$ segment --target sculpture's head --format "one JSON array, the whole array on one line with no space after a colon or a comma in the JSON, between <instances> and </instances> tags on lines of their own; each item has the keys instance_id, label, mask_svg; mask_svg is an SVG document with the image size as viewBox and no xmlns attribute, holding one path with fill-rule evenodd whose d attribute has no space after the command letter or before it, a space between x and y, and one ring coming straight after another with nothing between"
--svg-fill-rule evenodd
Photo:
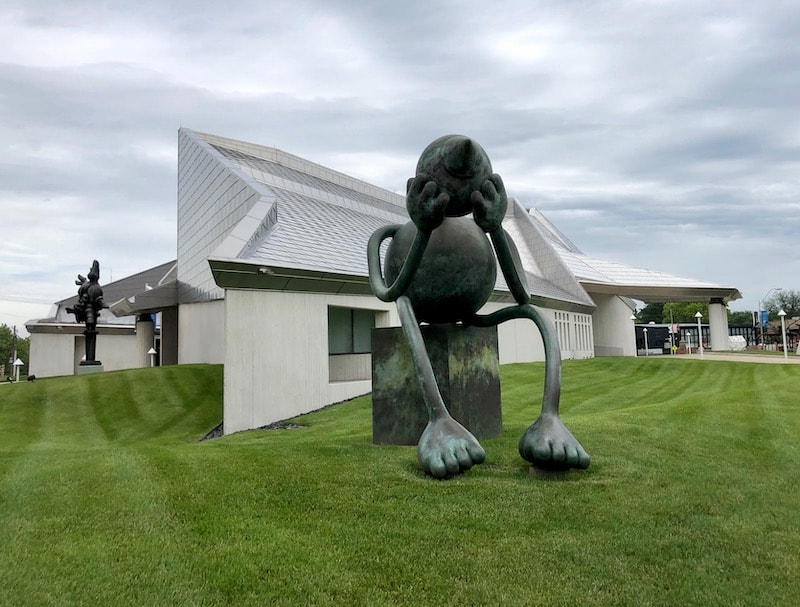
<instances>
[{"instance_id":1,"label":"sculpture's head","mask_svg":"<svg viewBox=\"0 0 800 607\"><path fill-rule=\"evenodd\" d=\"M478 190L492 173L491 163L484 149L476 142L467 137L459 135L449 135L438 138L428 145L422 153L415 172L427 174L450 198L446 211L447 216L464 216L472 211L470 196L473 191Z\"/></svg>"},{"instance_id":2,"label":"sculpture's head","mask_svg":"<svg viewBox=\"0 0 800 607\"><path fill-rule=\"evenodd\" d=\"M90 270L87 276L90 282L94 282L98 281L100 275L99 264L97 260L94 260Z\"/></svg>"}]
</instances>

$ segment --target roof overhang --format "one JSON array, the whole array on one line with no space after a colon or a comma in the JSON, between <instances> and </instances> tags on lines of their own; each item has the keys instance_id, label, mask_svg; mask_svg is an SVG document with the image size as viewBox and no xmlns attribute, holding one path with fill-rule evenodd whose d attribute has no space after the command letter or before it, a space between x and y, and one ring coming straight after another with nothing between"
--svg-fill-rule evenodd
<instances>
[{"instance_id":1,"label":"roof overhang","mask_svg":"<svg viewBox=\"0 0 800 607\"><path fill-rule=\"evenodd\" d=\"M56 321L51 322L35 321L30 322L25 325L28 332L32 334L50 334L73 335L79 335L85 333L86 327L84 324L60 322ZM131 335L135 334L135 324L99 324L96 329L100 335Z\"/></svg>"},{"instance_id":2,"label":"roof overhang","mask_svg":"<svg viewBox=\"0 0 800 607\"><path fill-rule=\"evenodd\" d=\"M709 302L713 300L721 300L725 303L743 298L741 293L734 287L664 285L644 285L609 283L580 280L585 289L590 293L596 293L622 296L648 303L677 302Z\"/></svg>"},{"instance_id":3,"label":"roof overhang","mask_svg":"<svg viewBox=\"0 0 800 607\"><path fill-rule=\"evenodd\" d=\"M108 309L117 317L153 313L157 313L167 308L175 307L178 303L177 282L173 280L162 285L141 292L129 297L121 299L111 304Z\"/></svg>"},{"instance_id":4,"label":"roof overhang","mask_svg":"<svg viewBox=\"0 0 800 607\"><path fill-rule=\"evenodd\" d=\"M356 295L367 295L374 296L367 277L305 269L285 268L267 264L225 259L208 259L217 286L227 289L246 289ZM569 298L559 299L535 295L531 296L531 303L548 308L592 314L595 306ZM489 301L514 303L511 293L504 290L495 289Z\"/></svg>"},{"instance_id":5,"label":"roof overhang","mask_svg":"<svg viewBox=\"0 0 800 607\"><path fill-rule=\"evenodd\" d=\"M314 270L278 267L273 265L236 260L208 259L215 282L218 286L227 289L247 289L326 293L335 294L372 294L367 277Z\"/></svg>"}]
</instances>

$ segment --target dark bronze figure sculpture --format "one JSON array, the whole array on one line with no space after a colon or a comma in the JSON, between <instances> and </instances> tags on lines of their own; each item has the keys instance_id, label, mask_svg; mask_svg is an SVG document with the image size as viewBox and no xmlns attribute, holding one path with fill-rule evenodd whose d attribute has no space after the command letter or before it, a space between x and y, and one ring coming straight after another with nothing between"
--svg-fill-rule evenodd
<instances>
[{"instance_id":1,"label":"dark bronze figure sculpture","mask_svg":"<svg viewBox=\"0 0 800 607\"><path fill-rule=\"evenodd\" d=\"M77 322L84 322L86 327L84 332L85 338L85 360L81 361L80 365L101 365L100 361L95 360L96 356L97 320L101 310L106 307L103 300L103 291L98 282L100 273L98 260L94 260L88 275L88 279L79 274L75 283L79 285L78 296L78 301L73 308L67 308L67 312L75 315Z\"/></svg>"},{"instance_id":2,"label":"dark bronze figure sculpture","mask_svg":"<svg viewBox=\"0 0 800 607\"><path fill-rule=\"evenodd\" d=\"M418 442L418 459L423 471L437 478L460 473L485 460L485 451L471 433L451 417L439 391L418 323L458 323L475 326L493 326L511 319L527 318L535 323L543 337L546 359L544 392L541 415L523 434L518 445L521 456L535 466L548 469L588 468L590 459L584 449L559 418L561 358L555 327L549 319L530 304L529 291L516 247L502 226L508 202L502 178L493 172L489 159L482 147L470 139L459 135L448 135L435 140L423 152L416 167L416 176L408 180L406 203L411 222L404 225L389 225L376 231L368 242L369 283L379 300L396 302L404 334L409 344L430 420ZM517 304L485 316L477 315L478 310L488 301L496 282L496 265L492 245L507 284ZM385 279L380 258L381 243L392 238L385 256Z\"/></svg>"}]
</instances>

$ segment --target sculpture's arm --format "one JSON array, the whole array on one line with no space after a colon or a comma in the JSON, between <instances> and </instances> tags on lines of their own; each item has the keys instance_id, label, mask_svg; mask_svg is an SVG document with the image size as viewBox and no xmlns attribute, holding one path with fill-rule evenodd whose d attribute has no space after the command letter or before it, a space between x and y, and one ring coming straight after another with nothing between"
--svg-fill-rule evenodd
<instances>
[{"instance_id":1,"label":"sculpture's arm","mask_svg":"<svg viewBox=\"0 0 800 607\"><path fill-rule=\"evenodd\" d=\"M379 229L373 234L368 243L367 252L370 284L375 295L383 301L394 301L406 291L418 269L433 230L440 226L444 220L446 208L449 201L449 194L439 191L439 186L426 174L420 173L408 180L406 202L410 217L417 228L417 233L399 273L392 286L387 286L384 279L380 260L380 246L384 240L395 235L401 226L392 225Z\"/></svg>"},{"instance_id":2,"label":"sculpture's arm","mask_svg":"<svg viewBox=\"0 0 800 607\"><path fill-rule=\"evenodd\" d=\"M520 258L516 247L504 228L500 227L490 234L504 278L511 292L518 304L522 305L530 302L530 293Z\"/></svg>"},{"instance_id":3,"label":"sculpture's arm","mask_svg":"<svg viewBox=\"0 0 800 607\"><path fill-rule=\"evenodd\" d=\"M483 184L480 191L476 190L471 195L475 222L483 231L489 234L494 247L501 270L515 300L521 305L529 303L530 299L529 291L518 252L512 240L501 226L507 210L508 202L504 184L499 174L493 174Z\"/></svg>"},{"instance_id":4,"label":"sculpture's arm","mask_svg":"<svg viewBox=\"0 0 800 607\"><path fill-rule=\"evenodd\" d=\"M370 286L377 297L383 301L394 301L405 292L418 268L429 240L430 236L418 231L409 251L405 261L398 275L392 285L387 286L383 275L380 257L380 248L383 241L394 236L401 226L397 225L389 225L377 230L368 241L367 252Z\"/></svg>"}]
</instances>

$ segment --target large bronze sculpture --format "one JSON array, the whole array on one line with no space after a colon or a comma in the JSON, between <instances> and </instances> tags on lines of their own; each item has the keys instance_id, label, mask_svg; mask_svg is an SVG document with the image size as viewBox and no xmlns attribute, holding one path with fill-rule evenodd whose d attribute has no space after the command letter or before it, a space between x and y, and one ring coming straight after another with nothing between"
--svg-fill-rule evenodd
<instances>
[{"instance_id":1,"label":"large bronze sculpture","mask_svg":"<svg viewBox=\"0 0 800 607\"><path fill-rule=\"evenodd\" d=\"M465 471L485 460L485 451L469 431L452 418L441 396L418 323L458 323L475 326L494 326L510 319L525 318L532 320L542 334L546 357L544 391L541 415L521 436L518 447L521 456L536 467L550 469L588 468L589 456L559 418L561 356L555 327L549 319L530 304L530 294L516 247L502 226L508 203L503 181L492 169L489 159L482 147L467 137L451 135L434 140L423 152L416 167L416 176L408 180L406 202L411 222L404 225L389 225L376 231L368 242L369 283L379 300L396 302L405 338L409 345L428 414L429 421L418 442L418 460L423 470L438 479ZM477 315L478 310L488 301L495 285L496 264L492 244L504 277L517 304L488 315ZM385 256L385 277L380 254L382 242L392 238Z\"/></svg>"},{"instance_id":2,"label":"large bronze sculpture","mask_svg":"<svg viewBox=\"0 0 800 607\"><path fill-rule=\"evenodd\" d=\"M76 283L79 287L78 294L78 301L73 308L67 308L67 312L75 315L76 321L85 323L85 358L79 365L86 366L92 366L101 365L101 362L96 360L97 321L101 310L106 307L103 300L103 291L98 282L100 273L98 260L94 260L87 277L83 277L79 273Z\"/></svg>"}]
</instances>

